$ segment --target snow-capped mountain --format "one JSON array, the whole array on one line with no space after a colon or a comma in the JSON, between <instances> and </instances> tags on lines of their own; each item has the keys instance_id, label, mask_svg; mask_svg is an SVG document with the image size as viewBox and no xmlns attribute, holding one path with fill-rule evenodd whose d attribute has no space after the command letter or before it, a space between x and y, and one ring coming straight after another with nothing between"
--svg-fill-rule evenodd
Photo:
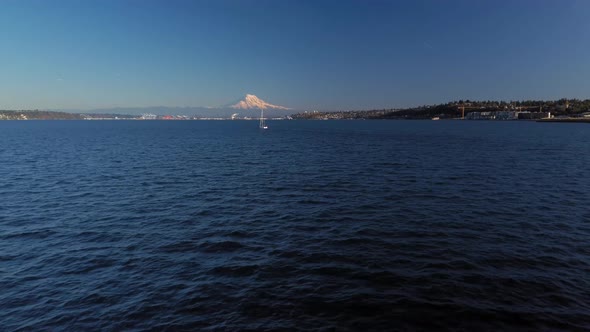
<instances>
[{"instance_id":1,"label":"snow-capped mountain","mask_svg":"<svg viewBox=\"0 0 590 332\"><path fill-rule=\"evenodd\" d=\"M231 108L236 109L268 109L285 110L289 110L289 108L282 106L275 105L268 103L254 95L250 94L246 94L244 99L235 104L230 106Z\"/></svg>"}]
</instances>

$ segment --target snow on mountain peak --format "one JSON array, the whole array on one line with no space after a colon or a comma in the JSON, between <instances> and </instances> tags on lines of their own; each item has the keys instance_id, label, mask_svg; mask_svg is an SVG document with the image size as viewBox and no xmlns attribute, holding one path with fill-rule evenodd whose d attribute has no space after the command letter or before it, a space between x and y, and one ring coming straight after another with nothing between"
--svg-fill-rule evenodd
<instances>
[{"instance_id":1,"label":"snow on mountain peak","mask_svg":"<svg viewBox=\"0 0 590 332\"><path fill-rule=\"evenodd\" d=\"M237 103L229 107L236 109L273 109L288 110L289 108L268 103L263 100L252 94L246 94L245 98Z\"/></svg>"}]
</instances>

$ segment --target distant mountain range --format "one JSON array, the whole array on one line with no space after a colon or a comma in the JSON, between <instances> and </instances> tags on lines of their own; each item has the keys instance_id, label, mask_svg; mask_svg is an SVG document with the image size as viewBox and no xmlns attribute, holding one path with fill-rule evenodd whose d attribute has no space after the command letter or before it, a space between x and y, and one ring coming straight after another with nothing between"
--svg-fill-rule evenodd
<instances>
[{"instance_id":1,"label":"distant mountain range","mask_svg":"<svg viewBox=\"0 0 590 332\"><path fill-rule=\"evenodd\" d=\"M237 103L219 107L175 107L163 106L141 107L127 107L105 108L86 110L57 110L71 113L102 114L117 114L140 115L144 114L165 115L179 115L218 118L216 117L228 118L237 113L239 118L248 117L259 117L261 108L265 111L265 117L282 117L298 112L290 108L271 104L263 100L252 94L246 94L244 98Z\"/></svg>"}]
</instances>

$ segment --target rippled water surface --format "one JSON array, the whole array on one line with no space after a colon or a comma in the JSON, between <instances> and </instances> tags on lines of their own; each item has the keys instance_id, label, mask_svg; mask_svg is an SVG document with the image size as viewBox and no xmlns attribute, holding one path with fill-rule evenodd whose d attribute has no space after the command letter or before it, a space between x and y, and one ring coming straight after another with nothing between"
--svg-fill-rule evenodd
<instances>
[{"instance_id":1,"label":"rippled water surface","mask_svg":"<svg viewBox=\"0 0 590 332\"><path fill-rule=\"evenodd\" d=\"M590 126L585 124L557 124L525 122L399 121L269 121L270 130L260 132L255 121L21 121L0 121L0 330L115 330L423 330L590 330Z\"/></svg>"}]
</instances>

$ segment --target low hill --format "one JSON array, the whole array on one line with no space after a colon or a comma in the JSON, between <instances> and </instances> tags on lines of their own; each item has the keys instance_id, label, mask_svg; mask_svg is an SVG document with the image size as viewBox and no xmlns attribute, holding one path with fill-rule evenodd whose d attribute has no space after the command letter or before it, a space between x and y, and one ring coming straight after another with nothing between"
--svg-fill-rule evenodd
<instances>
[{"instance_id":1,"label":"low hill","mask_svg":"<svg viewBox=\"0 0 590 332\"><path fill-rule=\"evenodd\" d=\"M324 112L313 111L294 114L293 119L429 119L434 117L445 118L458 118L462 116L462 108L465 108L465 114L476 111L482 112L487 111L528 111L533 112L537 111L550 112L554 115L574 116L586 112L590 111L590 99L583 100L573 99L562 99L553 101L478 101L462 100L436 105L429 105L403 109L393 109L346 111Z\"/></svg>"},{"instance_id":2,"label":"low hill","mask_svg":"<svg viewBox=\"0 0 590 332\"><path fill-rule=\"evenodd\" d=\"M16 111L12 110L0 110L0 120L80 120L84 118L80 114L76 114L64 112L45 111L33 110L20 110Z\"/></svg>"}]
</instances>

